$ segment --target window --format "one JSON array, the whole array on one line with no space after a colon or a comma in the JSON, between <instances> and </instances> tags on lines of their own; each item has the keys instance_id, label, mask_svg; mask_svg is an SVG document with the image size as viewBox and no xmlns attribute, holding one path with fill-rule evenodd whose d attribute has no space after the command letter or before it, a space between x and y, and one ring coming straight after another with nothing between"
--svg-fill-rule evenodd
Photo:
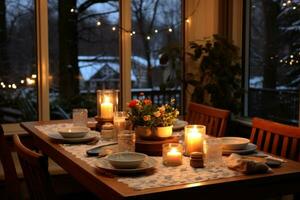
<instances>
[{"instance_id":1,"label":"window","mask_svg":"<svg viewBox=\"0 0 300 200\"><path fill-rule=\"evenodd\" d=\"M181 73L182 65L181 61L182 45L182 25L181 0L170 0L166 1L152 0L132 0L131 3L132 27L132 56L131 60L132 64L132 94L135 99L141 91L142 92L156 103L161 104L168 102L171 98L175 98L178 105L180 105L181 95Z\"/></svg>"},{"instance_id":2,"label":"window","mask_svg":"<svg viewBox=\"0 0 300 200\"><path fill-rule=\"evenodd\" d=\"M119 79L120 75L119 54L119 5L118 1L105 1L105 3L96 3L86 0L69 1L53 0L48 0L49 18L49 36L50 72L51 76L50 87L50 91L51 119L57 119L68 118L73 108L80 107L88 108L89 116L95 116L97 112L96 109L96 90L105 88L114 89L119 88L120 83Z\"/></svg>"},{"instance_id":3,"label":"window","mask_svg":"<svg viewBox=\"0 0 300 200\"><path fill-rule=\"evenodd\" d=\"M249 83L248 106L248 112L249 116L258 116L288 123L298 123L299 115L299 88L300 52L300 1L296 0L292 1L270 1L250 0L250 22L249 27L250 31L249 42Z\"/></svg>"},{"instance_id":4,"label":"window","mask_svg":"<svg viewBox=\"0 0 300 200\"><path fill-rule=\"evenodd\" d=\"M0 1L0 85L0 123L4 123L26 121L37 120L37 80L35 35L35 21L34 0L24 0L20 1L12 0L7 0L5 1Z\"/></svg>"}]
</instances>

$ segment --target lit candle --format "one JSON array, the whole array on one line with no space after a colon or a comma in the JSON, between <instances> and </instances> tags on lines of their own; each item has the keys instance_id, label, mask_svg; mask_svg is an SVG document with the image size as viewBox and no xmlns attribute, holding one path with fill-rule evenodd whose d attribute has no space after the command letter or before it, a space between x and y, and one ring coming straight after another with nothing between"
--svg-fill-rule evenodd
<instances>
[{"instance_id":1,"label":"lit candle","mask_svg":"<svg viewBox=\"0 0 300 200\"><path fill-rule=\"evenodd\" d=\"M168 164L169 165L178 165L182 164L182 153L180 152L175 148L171 148L171 149L168 153L167 151L167 156L166 161Z\"/></svg>"},{"instance_id":2,"label":"lit candle","mask_svg":"<svg viewBox=\"0 0 300 200\"><path fill-rule=\"evenodd\" d=\"M167 166L177 166L182 164L182 149L183 149L181 144L175 143L170 143L168 144L164 144L163 147L163 164Z\"/></svg>"},{"instance_id":3,"label":"lit candle","mask_svg":"<svg viewBox=\"0 0 300 200\"><path fill-rule=\"evenodd\" d=\"M113 118L113 105L110 101L110 98L108 96L104 96L104 100L101 104L100 108L101 118L105 119L109 119Z\"/></svg>"},{"instance_id":4,"label":"lit candle","mask_svg":"<svg viewBox=\"0 0 300 200\"><path fill-rule=\"evenodd\" d=\"M186 134L185 139L185 154L188 155L193 152L203 152L203 143L205 131L205 126L201 126L193 125L194 126L188 125L190 126L186 128L185 133Z\"/></svg>"}]
</instances>

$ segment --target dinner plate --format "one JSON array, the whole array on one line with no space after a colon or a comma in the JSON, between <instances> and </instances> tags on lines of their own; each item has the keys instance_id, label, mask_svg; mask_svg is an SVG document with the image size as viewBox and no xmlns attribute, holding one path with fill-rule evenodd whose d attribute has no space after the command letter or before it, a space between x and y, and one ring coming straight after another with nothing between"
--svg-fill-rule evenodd
<instances>
[{"instance_id":1,"label":"dinner plate","mask_svg":"<svg viewBox=\"0 0 300 200\"><path fill-rule=\"evenodd\" d=\"M154 168L156 164L156 160L150 157L147 157L145 160L139 167L131 169L116 168L112 166L109 162L106 157L102 157L97 160L96 167L100 168L99 169L107 171L112 173L121 174L133 174L145 172Z\"/></svg>"},{"instance_id":2,"label":"dinner plate","mask_svg":"<svg viewBox=\"0 0 300 200\"><path fill-rule=\"evenodd\" d=\"M186 121L180 120L176 120L174 124L173 125L173 130L177 131L178 130L184 129L184 127L189 123Z\"/></svg>"},{"instance_id":3,"label":"dinner plate","mask_svg":"<svg viewBox=\"0 0 300 200\"><path fill-rule=\"evenodd\" d=\"M223 149L223 154L226 155L233 153L242 154L248 154L254 152L257 148L257 146L256 145L252 143L248 143L247 147L245 149L241 149L231 150Z\"/></svg>"},{"instance_id":4,"label":"dinner plate","mask_svg":"<svg viewBox=\"0 0 300 200\"><path fill-rule=\"evenodd\" d=\"M237 150L246 149L248 144L250 143L249 139L240 137L221 137L222 143L222 145L223 149L230 150Z\"/></svg>"},{"instance_id":5,"label":"dinner plate","mask_svg":"<svg viewBox=\"0 0 300 200\"><path fill-rule=\"evenodd\" d=\"M63 136L56 132L49 133L48 136L50 138L56 141L64 143L83 143L91 141L95 139L96 139L97 135L94 131L91 131L87 133L84 137L74 138L64 138Z\"/></svg>"}]
</instances>

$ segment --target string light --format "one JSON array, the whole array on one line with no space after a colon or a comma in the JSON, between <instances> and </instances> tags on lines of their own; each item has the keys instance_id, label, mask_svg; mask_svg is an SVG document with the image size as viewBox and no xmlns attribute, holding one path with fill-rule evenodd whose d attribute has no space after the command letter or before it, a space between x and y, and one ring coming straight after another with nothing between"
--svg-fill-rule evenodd
<instances>
[{"instance_id":1,"label":"string light","mask_svg":"<svg viewBox=\"0 0 300 200\"><path fill-rule=\"evenodd\" d=\"M296 6L293 6L293 10L296 10Z\"/></svg>"},{"instance_id":2,"label":"string light","mask_svg":"<svg viewBox=\"0 0 300 200\"><path fill-rule=\"evenodd\" d=\"M26 81L22 80L20 82L21 84L25 84L23 83Z\"/></svg>"},{"instance_id":3,"label":"string light","mask_svg":"<svg viewBox=\"0 0 300 200\"><path fill-rule=\"evenodd\" d=\"M77 9L75 8L71 8L70 11L72 13L77 13Z\"/></svg>"},{"instance_id":4,"label":"string light","mask_svg":"<svg viewBox=\"0 0 300 200\"><path fill-rule=\"evenodd\" d=\"M37 77L37 75L36 74L32 74L31 77L31 78L36 79Z\"/></svg>"},{"instance_id":5,"label":"string light","mask_svg":"<svg viewBox=\"0 0 300 200\"><path fill-rule=\"evenodd\" d=\"M152 38L149 36L147 36L146 39L149 40Z\"/></svg>"},{"instance_id":6,"label":"string light","mask_svg":"<svg viewBox=\"0 0 300 200\"><path fill-rule=\"evenodd\" d=\"M17 86L14 84L12 84L12 88L15 89L17 89Z\"/></svg>"},{"instance_id":7,"label":"string light","mask_svg":"<svg viewBox=\"0 0 300 200\"><path fill-rule=\"evenodd\" d=\"M11 84L10 85L9 83L8 88L11 88Z\"/></svg>"},{"instance_id":8,"label":"string light","mask_svg":"<svg viewBox=\"0 0 300 200\"><path fill-rule=\"evenodd\" d=\"M173 31L172 28L169 28L168 31L171 32Z\"/></svg>"},{"instance_id":9,"label":"string light","mask_svg":"<svg viewBox=\"0 0 300 200\"><path fill-rule=\"evenodd\" d=\"M156 33L158 33L158 30L156 29L153 31Z\"/></svg>"},{"instance_id":10,"label":"string light","mask_svg":"<svg viewBox=\"0 0 300 200\"><path fill-rule=\"evenodd\" d=\"M1 86L4 88L6 88L6 85L4 84Z\"/></svg>"},{"instance_id":11,"label":"string light","mask_svg":"<svg viewBox=\"0 0 300 200\"><path fill-rule=\"evenodd\" d=\"M99 26L101 26L101 22L99 21L97 21L96 25Z\"/></svg>"},{"instance_id":12,"label":"string light","mask_svg":"<svg viewBox=\"0 0 300 200\"><path fill-rule=\"evenodd\" d=\"M186 23L190 23L190 19L188 17L185 21Z\"/></svg>"},{"instance_id":13,"label":"string light","mask_svg":"<svg viewBox=\"0 0 300 200\"><path fill-rule=\"evenodd\" d=\"M112 31L115 31L116 29L116 27L114 25L112 28Z\"/></svg>"},{"instance_id":14,"label":"string light","mask_svg":"<svg viewBox=\"0 0 300 200\"><path fill-rule=\"evenodd\" d=\"M132 31L132 34L135 35L137 33L134 31Z\"/></svg>"}]
</instances>

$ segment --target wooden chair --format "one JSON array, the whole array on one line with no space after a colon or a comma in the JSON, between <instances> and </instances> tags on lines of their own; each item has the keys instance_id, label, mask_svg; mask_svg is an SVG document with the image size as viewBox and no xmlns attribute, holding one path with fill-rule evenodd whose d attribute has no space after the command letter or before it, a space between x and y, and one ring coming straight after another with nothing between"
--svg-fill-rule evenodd
<instances>
[{"instance_id":1,"label":"wooden chair","mask_svg":"<svg viewBox=\"0 0 300 200\"><path fill-rule=\"evenodd\" d=\"M217 137L221 137L224 136L230 112L231 111L216 108L208 106L201 104L190 102L188 109L187 121L191 124L201 124L206 126L206 134Z\"/></svg>"},{"instance_id":2,"label":"wooden chair","mask_svg":"<svg viewBox=\"0 0 300 200\"><path fill-rule=\"evenodd\" d=\"M5 140L4 131L1 125L0 126L0 160L2 164L4 172L5 182L4 181L5 187L5 192L6 196L2 198L7 199L14 199L19 200L21 197L20 186L12 156L9 148Z\"/></svg>"},{"instance_id":3,"label":"wooden chair","mask_svg":"<svg viewBox=\"0 0 300 200\"><path fill-rule=\"evenodd\" d=\"M251 142L256 144L258 149L267 152L287 158L298 161L300 161L300 128L270 121L259 118L253 118L252 123L252 128L250 140Z\"/></svg>"},{"instance_id":4,"label":"wooden chair","mask_svg":"<svg viewBox=\"0 0 300 200\"><path fill-rule=\"evenodd\" d=\"M48 162L47 158L42 155L31 150L24 146L21 142L18 135L14 135L13 138L15 146L20 162L22 168L25 181L31 198L32 199L40 200L57 199L53 188L50 181L50 177L48 171Z\"/></svg>"}]
</instances>

